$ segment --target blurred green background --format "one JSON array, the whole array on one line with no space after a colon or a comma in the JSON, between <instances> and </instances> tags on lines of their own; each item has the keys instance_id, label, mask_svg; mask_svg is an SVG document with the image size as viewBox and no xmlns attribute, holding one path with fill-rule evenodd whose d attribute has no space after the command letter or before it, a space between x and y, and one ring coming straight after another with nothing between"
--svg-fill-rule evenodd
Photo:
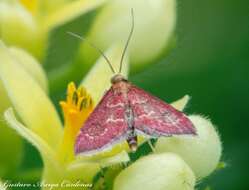
<instances>
[{"instance_id":1,"label":"blurred green background","mask_svg":"<svg viewBox=\"0 0 249 190\"><path fill-rule=\"evenodd\" d=\"M178 18L177 23L176 34L177 38L175 46L165 58L161 60L156 64L150 66L142 72L130 75L130 81L168 102L173 101L188 93L192 98L186 110L189 113L201 113L206 116L210 117L217 126L223 142L223 159L227 164L226 168L216 172L206 179L204 179L198 186L201 190L208 186L213 190L245 190L249 189L249 175L248 171L249 165L249 143L248 139L249 129L247 125L249 109L248 91L249 73L249 1L241 0L221 0L217 1L213 0L206 1L188 0L177 0L177 12ZM42 162L37 151L32 147L26 143L25 149L26 153L21 169L36 168L42 165ZM65 92L67 81L57 88L64 91L56 91L53 96L54 102L58 107L58 100L65 98ZM22 180L26 177L29 181L29 176L21 176ZM34 171L39 178L39 172ZM74 25L68 25L69 29ZM80 78L74 78L79 82ZM61 41L59 36L56 40ZM16 176L17 181L20 176ZM149 33L147 37L151 37Z\"/></svg>"},{"instance_id":2,"label":"blurred green background","mask_svg":"<svg viewBox=\"0 0 249 190\"><path fill-rule=\"evenodd\" d=\"M210 185L211 189L219 190L223 189L230 190L245 190L249 189L249 175L248 171L249 165L249 130L248 125L249 103L249 14L249 1L240 0L236 1L230 0L221 0L217 1L213 0L206 1L188 0L178 0L178 7L177 38L177 45L171 52L169 56L158 64L149 68L144 72L131 77L133 82L169 102L181 97L184 94L189 94L192 99L186 111L189 113L202 113L210 118L216 124L222 139L224 148L223 155L223 160L227 162L227 168L212 175L202 182Z\"/></svg>"}]
</instances>

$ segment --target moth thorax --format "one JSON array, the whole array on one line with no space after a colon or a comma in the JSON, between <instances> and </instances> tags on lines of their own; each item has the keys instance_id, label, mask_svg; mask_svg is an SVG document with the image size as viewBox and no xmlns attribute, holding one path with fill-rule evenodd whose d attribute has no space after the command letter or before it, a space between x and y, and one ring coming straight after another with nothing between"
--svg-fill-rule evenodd
<instances>
[{"instance_id":1,"label":"moth thorax","mask_svg":"<svg viewBox=\"0 0 249 190\"><path fill-rule=\"evenodd\" d=\"M111 83L113 84L123 81L127 81L124 77L124 76L120 74L118 74L114 75L111 79Z\"/></svg>"}]
</instances>

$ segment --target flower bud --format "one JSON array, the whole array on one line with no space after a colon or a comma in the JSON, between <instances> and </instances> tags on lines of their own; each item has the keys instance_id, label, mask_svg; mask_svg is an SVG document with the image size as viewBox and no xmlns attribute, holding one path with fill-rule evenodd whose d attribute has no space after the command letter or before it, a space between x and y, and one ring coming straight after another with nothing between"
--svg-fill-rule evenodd
<instances>
[{"instance_id":1,"label":"flower bud","mask_svg":"<svg viewBox=\"0 0 249 190\"><path fill-rule=\"evenodd\" d=\"M156 153L168 152L172 152L177 154L183 158L187 164L191 167L194 172L197 179L199 179L207 176L214 171L218 164L222 153L222 145L219 136L214 127L212 123L208 120L200 116L196 115L189 116L189 118L194 125L197 131L197 136L179 136L163 138L160 138L157 143L155 149Z\"/></svg>"},{"instance_id":2,"label":"flower bud","mask_svg":"<svg viewBox=\"0 0 249 190\"><path fill-rule=\"evenodd\" d=\"M146 190L160 190L164 189L171 190L193 190L195 183L195 177L192 171L189 167L178 155L171 153L162 153L164 154L150 155L138 160L120 173L115 180L114 185L114 190Z\"/></svg>"},{"instance_id":3,"label":"flower bud","mask_svg":"<svg viewBox=\"0 0 249 190\"><path fill-rule=\"evenodd\" d=\"M151 62L160 55L165 47L169 44L170 39L174 30L176 20L175 7L175 0L150 0L145 2L140 0L115 0L107 3L107 4L100 12L97 16L92 28L91 27L89 38L95 45L104 50L111 46L115 42L121 42L125 44L132 26L131 9L134 9L134 20L135 24L134 29L134 34L129 45L130 55L133 68L140 68L145 63ZM85 56L89 59L89 54L95 54L94 50L86 45L84 45Z\"/></svg>"}]
</instances>

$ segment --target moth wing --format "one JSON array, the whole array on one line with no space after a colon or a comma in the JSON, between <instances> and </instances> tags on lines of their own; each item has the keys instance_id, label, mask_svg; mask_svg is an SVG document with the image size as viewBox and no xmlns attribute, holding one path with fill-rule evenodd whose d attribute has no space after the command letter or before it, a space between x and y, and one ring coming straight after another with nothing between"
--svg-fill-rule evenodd
<instances>
[{"instance_id":1,"label":"moth wing","mask_svg":"<svg viewBox=\"0 0 249 190\"><path fill-rule=\"evenodd\" d=\"M108 90L100 102L88 118L81 129L77 137L75 147L75 153L78 154L88 155L92 155L104 150L111 148L113 144L115 144L126 139L128 127L124 117L125 111L125 97L121 94L115 94L112 88Z\"/></svg>"},{"instance_id":2,"label":"moth wing","mask_svg":"<svg viewBox=\"0 0 249 190\"><path fill-rule=\"evenodd\" d=\"M185 114L177 110L168 104L156 97L151 95L143 90L138 88L132 84L128 93L128 98L130 103L133 110L134 118L134 126L137 132L143 135L152 137L169 136L173 135L190 134L196 134L196 131L192 123L185 115Z\"/></svg>"}]
</instances>

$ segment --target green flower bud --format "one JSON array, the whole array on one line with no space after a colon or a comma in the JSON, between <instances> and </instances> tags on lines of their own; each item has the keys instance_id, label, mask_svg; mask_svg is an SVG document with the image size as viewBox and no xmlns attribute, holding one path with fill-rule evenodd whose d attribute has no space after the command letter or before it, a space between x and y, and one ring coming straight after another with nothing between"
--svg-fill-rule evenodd
<instances>
[{"instance_id":1,"label":"green flower bud","mask_svg":"<svg viewBox=\"0 0 249 190\"><path fill-rule=\"evenodd\" d=\"M145 63L151 62L153 60L158 57L163 50L168 44L175 27L176 17L176 9L174 0L150 0L145 2L140 0L115 0L109 2L100 12L97 16L90 33L89 38L95 45L104 50L111 46L115 42L121 42L124 44L127 39L131 26L131 9L133 8L134 12L135 26L131 42L129 46L131 60L133 68L140 68ZM84 54L89 60L89 54L96 54L94 49L86 45L83 45Z\"/></svg>"},{"instance_id":2,"label":"green flower bud","mask_svg":"<svg viewBox=\"0 0 249 190\"><path fill-rule=\"evenodd\" d=\"M119 174L115 180L114 185L114 190L159 190L165 189L170 190L193 190L195 183L195 177L192 171L186 163L178 156L172 153L165 153L156 155L155 154L147 156L137 161L124 170Z\"/></svg>"},{"instance_id":3,"label":"green flower bud","mask_svg":"<svg viewBox=\"0 0 249 190\"><path fill-rule=\"evenodd\" d=\"M218 164L222 153L222 145L219 136L214 127L212 123L208 120L200 116L196 115L189 116L189 118L193 123L196 128L197 132L197 136L179 136L163 138L160 138L157 143L155 149L156 153L168 152L172 152L177 154L183 158L187 164L191 167L195 174L198 180L199 179L207 176L214 171Z\"/></svg>"}]
</instances>

